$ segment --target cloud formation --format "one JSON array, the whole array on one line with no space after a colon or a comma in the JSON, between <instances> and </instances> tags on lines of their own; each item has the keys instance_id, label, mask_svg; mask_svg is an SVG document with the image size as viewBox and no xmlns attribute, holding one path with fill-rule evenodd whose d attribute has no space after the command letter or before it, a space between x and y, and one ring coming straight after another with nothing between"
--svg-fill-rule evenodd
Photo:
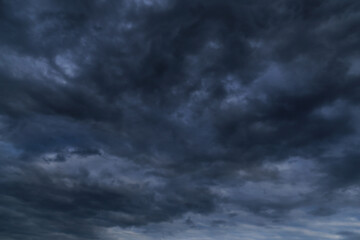
<instances>
[{"instance_id":1,"label":"cloud formation","mask_svg":"<svg viewBox=\"0 0 360 240\"><path fill-rule=\"evenodd\" d=\"M360 2L351 0L338 1L298 0L290 1L240 0L128 0L116 1L96 0L88 1L2 0L0 6L0 62L0 237L6 240L21 240L142 239L289 239L289 233L295 239L358 239L360 182L359 157L360 48L359 43Z\"/></svg>"}]
</instances>

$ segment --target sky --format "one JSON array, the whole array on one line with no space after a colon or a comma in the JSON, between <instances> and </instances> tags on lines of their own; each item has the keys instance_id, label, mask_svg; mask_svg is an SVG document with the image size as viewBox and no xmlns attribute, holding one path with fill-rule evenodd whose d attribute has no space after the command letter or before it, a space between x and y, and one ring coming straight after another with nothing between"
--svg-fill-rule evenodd
<instances>
[{"instance_id":1,"label":"sky","mask_svg":"<svg viewBox=\"0 0 360 240\"><path fill-rule=\"evenodd\" d=\"M360 240L360 19L360 0L67 0L0 0L0 239L5 240L240 240Z\"/></svg>"}]
</instances>

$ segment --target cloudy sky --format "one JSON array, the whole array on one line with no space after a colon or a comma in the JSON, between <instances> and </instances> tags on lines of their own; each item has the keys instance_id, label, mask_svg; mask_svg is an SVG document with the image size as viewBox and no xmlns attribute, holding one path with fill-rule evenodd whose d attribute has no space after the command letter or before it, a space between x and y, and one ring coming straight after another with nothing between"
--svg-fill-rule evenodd
<instances>
[{"instance_id":1,"label":"cloudy sky","mask_svg":"<svg viewBox=\"0 0 360 240\"><path fill-rule=\"evenodd\" d=\"M360 0L92 0L0 0L0 239L5 240L157 240L360 240Z\"/></svg>"}]
</instances>

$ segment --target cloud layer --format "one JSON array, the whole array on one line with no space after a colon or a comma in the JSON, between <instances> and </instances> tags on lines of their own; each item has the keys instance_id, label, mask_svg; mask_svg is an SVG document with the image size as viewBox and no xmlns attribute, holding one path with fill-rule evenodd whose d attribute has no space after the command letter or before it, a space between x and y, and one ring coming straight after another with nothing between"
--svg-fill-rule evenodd
<instances>
[{"instance_id":1,"label":"cloud layer","mask_svg":"<svg viewBox=\"0 0 360 240\"><path fill-rule=\"evenodd\" d=\"M240 0L190 0L56 1L35 0L31 1L5 0L0 3L0 88L0 237L6 240L146 239L336 239L351 240L359 238L360 156L360 108L360 47L358 26L360 22L360 2L351 0L337 1L300 0L288 1Z\"/></svg>"}]
</instances>

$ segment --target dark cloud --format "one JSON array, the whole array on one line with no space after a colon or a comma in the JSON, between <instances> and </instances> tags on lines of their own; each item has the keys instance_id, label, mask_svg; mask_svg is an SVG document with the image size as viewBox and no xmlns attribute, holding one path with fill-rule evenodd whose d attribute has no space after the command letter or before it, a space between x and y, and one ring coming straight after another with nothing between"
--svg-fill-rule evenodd
<instances>
[{"instance_id":1,"label":"dark cloud","mask_svg":"<svg viewBox=\"0 0 360 240\"><path fill-rule=\"evenodd\" d=\"M351 208L358 209L353 196L358 196L359 92L359 33L356 29L360 20L358 1L312 1L308 0L282 1L185 0L83 1L17 1L2 0L0 4L0 62L0 157L1 164L0 197L1 206L0 235L5 239L106 239L104 231L113 227L144 229L152 224L177 224L199 229L202 224L189 215L203 216L210 229L248 221L255 225L284 224L301 212L310 219L340 214L346 203ZM321 204L327 199L328 205Z\"/></svg>"},{"instance_id":2,"label":"dark cloud","mask_svg":"<svg viewBox=\"0 0 360 240\"><path fill-rule=\"evenodd\" d=\"M311 211L310 213L316 216L319 216L324 217L332 215L336 213L337 212L333 209L324 207L321 207L317 208Z\"/></svg>"},{"instance_id":3,"label":"dark cloud","mask_svg":"<svg viewBox=\"0 0 360 240\"><path fill-rule=\"evenodd\" d=\"M345 232L340 232L340 233L343 237L343 239L348 240L356 240L360 239L360 235L356 233L344 231Z\"/></svg>"}]
</instances>

